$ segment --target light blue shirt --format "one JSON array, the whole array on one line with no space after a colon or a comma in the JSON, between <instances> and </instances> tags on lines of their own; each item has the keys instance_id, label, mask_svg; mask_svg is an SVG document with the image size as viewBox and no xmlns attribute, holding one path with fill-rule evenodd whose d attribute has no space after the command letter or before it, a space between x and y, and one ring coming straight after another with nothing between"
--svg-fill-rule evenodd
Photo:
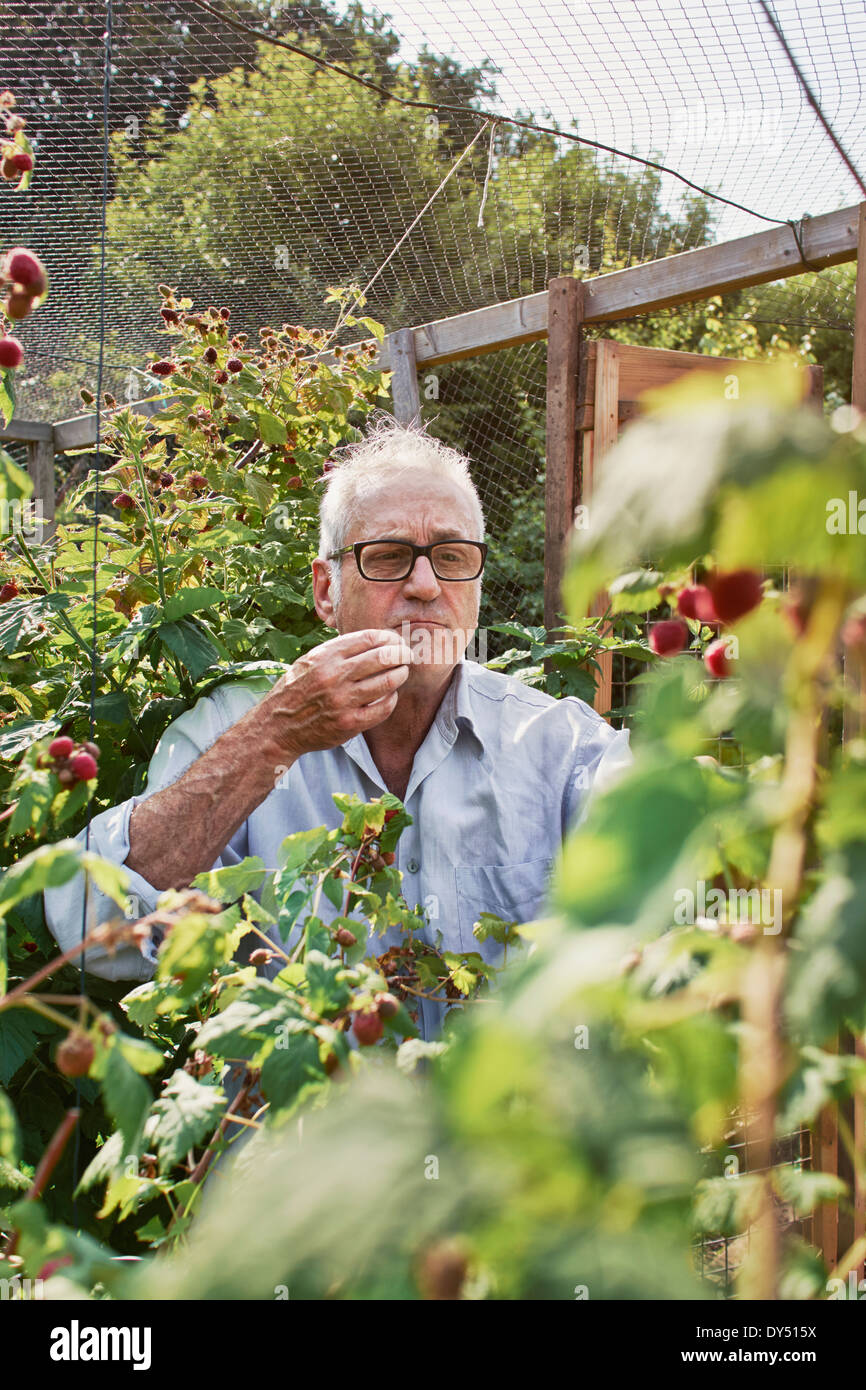
<instances>
[{"instance_id":1,"label":"light blue shirt","mask_svg":"<svg viewBox=\"0 0 866 1390\"><path fill-rule=\"evenodd\" d=\"M490 963L498 963L503 952L492 940L479 944L472 930L483 910L523 923L544 915L551 871L568 829L585 817L589 797L613 780L632 761L628 731L612 729L586 702L574 697L558 699L465 658L459 662L426 737L416 753L403 803L414 822L403 832L396 851L406 902L426 909L430 918L427 939L435 944L437 928L445 951L478 952ZM259 856L270 870L277 867L277 850L286 835L321 825L333 828L343 820L330 794L355 792L365 802L388 791L361 733L339 747L301 755L233 837L213 867L235 864L248 855ZM263 675L224 684L179 717L165 731L152 758L145 792L93 817L89 848L122 866L129 851L129 816L136 804L170 784L268 691L274 677ZM62 949L70 949L81 936L83 875L45 893L46 921ZM109 957L103 948L87 950L86 969L105 978L138 982L152 978L155 963L130 946ZM139 916L154 909L160 892L139 875L127 869ZM118 915L117 906L91 886L88 907L89 927ZM435 1037L441 1028L442 1006L422 1000L419 1027L424 1037ZM396 929L382 936L369 936L369 952L378 955L400 939ZM319 913L327 923L338 912L323 896Z\"/></svg>"}]
</instances>

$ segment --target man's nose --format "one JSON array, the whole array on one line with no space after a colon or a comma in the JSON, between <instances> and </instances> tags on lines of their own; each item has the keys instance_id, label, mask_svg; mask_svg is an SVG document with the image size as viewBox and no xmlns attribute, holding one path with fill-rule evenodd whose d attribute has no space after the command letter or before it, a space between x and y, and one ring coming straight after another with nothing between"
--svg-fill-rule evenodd
<instances>
[{"instance_id":1,"label":"man's nose","mask_svg":"<svg viewBox=\"0 0 866 1390\"><path fill-rule=\"evenodd\" d=\"M404 584L404 592L411 596L426 599L435 598L440 592L440 586L432 567L429 557L425 556L418 556L414 567Z\"/></svg>"}]
</instances>

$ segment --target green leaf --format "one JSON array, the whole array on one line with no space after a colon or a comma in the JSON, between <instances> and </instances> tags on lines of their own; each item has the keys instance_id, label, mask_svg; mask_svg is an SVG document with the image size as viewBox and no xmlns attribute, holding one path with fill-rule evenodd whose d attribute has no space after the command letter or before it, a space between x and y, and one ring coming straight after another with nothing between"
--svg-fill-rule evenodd
<instances>
[{"instance_id":1,"label":"green leaf","mask_svg":"<svg viewBox=\"0 0 866 1390\"><path fill-rule=\"evenodd\" d=\"M129 1063L120 1047L114 1045L108 1053L101 1085L107 1111L121 1134L124 1154L138 1153L144 1122L152 1101L151 1090Z\"/></svg>"},{"instance_id":2,"label":"green leaf","mask_svg":"<svg viewBox=\"0 0 866 1390\"><path fill-rule=\"evenodd\" d=\"M273 484L259 474L253 472L245 474L245 482L246 492L256 507L265 514L269 511L275 495L276 490Z\"/></svg>"},{"instance_id":3,"label":"green leaf","mask_svg":"<svg viewBox=\"0 0 866 1390\"><path fill-rule=\"evenodd\" d=\"M384 341L384 326L373 319L369 317L363 317L356 320L364 326L381 345Z\"/></svg>"},{"instance_id":4,"label":"green leaf","mask_svg":"<svg viewBox=\"0 0 866 1390\"><path fill-rule=\"evenodd\" d=\"M6 1086L21 1066L32 1057L43 1036L55 1032L57 1026L29 1009L16 1007L5 1009L0 1013L0 1085Z\"/></svg>"},{"instance_id":5,"label":"green leaf","mask_svg":"<svg viewBox=\"0 0 866 1390\"><path fill-rule=\"evenodd\" d=\"M324 1071L319 1059L319 1042L312 1032L305 1030L294 1032L286 1037L284 1046L280 1045L283 1040L279 1040L263 1064L261 1075L261 1087L266 1099L276 1108L287 1108L310 1092L305 1089L311 1084L323 1085L326 1079Z\"/></svg>"},{"instance_id":6,"label":"green leaf","mask_svg":"<svg viewBox=\"0 0 866 1390\"><path fill-rule=\"evenodd\" d=\"M70 606L72 599L70 594L63 592L53 592L45 595L34 597L21 597L7 601L0 612L0 652L10 655L15 651L22 636L35 629L40 621L46 621L54 615Z\"/></svg>"},{"instance_id":7,"label":"green leaf","mask_svg":"<svg viewBox=\"0 0 866 1390\"><path fill-rule=\"evenodd\" d=\"M481 912L478 920L473 927L473 934L481 943L491 937L498 944L502 946L520 942L520 935L517 929L519 924L515 921L508 921L492 913Z\"/></svg>"},{"instance_id":8,"label":"green leaf","mask_svg":"<svg viewBox=\"0 0 866 1390\"><path fill-rule=\"evenodd\" d=\"M123 1170L124 1150L123 1137L119 1130L115 1130L97 1151L82 1175L75 1193L87 1191L101 1181L105 1181Z\"/></svg>"},{"instance_id":9,"label":"green leaf","mask_svg":"<svg viewBox=\"0 0 866 1390\"><path fill-rule=\"evenodd\" d=\"M191 613L217 605L223 601L223 595L220 590L212 587L203 588L185 588L180 590L167 600L165 606L165 618L167 622L175 622Z\"/></svg>"},{"instance_id":10,"label":"green leaf","mask_svg":"<svg viewBox=\"0 0 866 1390\"><path fill-rule=\"evenodd\" d=\"M48 769L34 768L25 784L20 790L16 806L7 828L7 843L13 837L32 830L37 836L47 822L54 796L59 787L55 774Z\"/></svg>"},{"instance_id":11,"label":"green leaf","mask_svg":"<svg viewBox=\"0 0 866 1390\"><path fill-rule=\"evenodd\" d=\"M786 1008L793 1035L802 1041L821 1043L833 1034L841 1023L848 1021L857 1033L866 1026L866 933L863 929L862 905L866 894L866 842L850 842L842 852L827 857L825 880L804 908L792 938L792 957Z\"/></svg>"},{"instance_id":12,"label":"green leaf","mask_svg":"<svg viewBox=\"0 0 866 1390\"><path fill-rule=\"evenodd\" d=\"M164 981L175 975L180 977L186 997L199 989L213 970L231 959L245 931L238 903L220 913L188 913L176 922L160 951L157 978Z\"/></svg>"},{"instance_id":13,"label":"green leaf","mask_svg":"<svg viewBox=\"0 0 866 1390\"><path fill-rule=\"evenodd\" d=\"M349 986L342 977L343 967L340 961L329 957L320 951L312 950L305 955L305 964L307 976L309 1006L318 1014L335 1011L347 1003L351 995Z\"/></svg>"},{"instance_id":14,"label":"green leaf","mask_svg":"<svg viewBox=\"0 0 866 1390\"><path fill-rule=\"evenodd\" d=\"M328 838L327 826L322 825L305 831L300 831L286 837L279 846L278 859L282 871L275 880L275 884L291 886L297 876L298 871L308 862Z\"/></svg>"},{"instance_id":15,"label":"green leaf","mask_svg":"<svg viewBox=\"0 0 866 1390\"><path fill-rule=\"evenodd\" d=\"M697 1231L709 1235L732 1236L745 1230L758 1215L761 1201L762 1179L760 1175L738 1173L729 1177L718 1177L699 1181L696 1188L693 1218Z\"/></svg>"},{"instance_id":16,"label":"green leaf","mask_svg":"<svg viewBox=\"0 0 866 1390\"><path fill-rule=\"evenodd\" d=\"M115 1048L119 1049L127 1063L139 1074L146 1075L160 1070L165 1060L161 1051L145 1040L119 1032L114 1035Z\"/></svg>"},{"instance_id":17,"label":"green leaf","mask_svg":"<svg viewBox=\"0 0 866 1390\"><path fill-rule=\"evenodd\" d=\"M406 1039L397 1049L396 1060L397 1069L403 1074L410 1075L415 1072L420 1062L426 1059L438 1057L448 1050L448 1043L440 1041L426 1041L418 1037Z\"/></svg>"},{"instance_id":18,"label":"green leaf","mask_svg":"<svg viewBox=\"0 0 866 1390\"><path fill-rule=\"evenodd\" d=\"M255 405L255 417L260 435L264 442L271 445L281 445L286 443L287 432L285 423L279 419L271 412L261 406Z\"/></svg>"},{"instance_id":19,"label":"green leaf","mask_svg":"<svg viewBox=\"0 0 866 1390\"><path fill-rule=\"evenodd\" d=\"M110 724L119 727L131 722L132 717L128 697L123 691L112 691L107 693L97 696L94 702L94 712L97 722Z\"/></svg>"},{"instance_id":20,"label":"green leaf","mask_svg":"<svg viewBox=\"0 0 866 1390\"><path fill-rule=\"evenodd\" d=\"M256 891L263 883L267 873L263 862L258 856L248 856L239 863L199 874L193 881L192 886L199 889L218 902L236 902L246 893Z\"/></svg>"},{"instance_id":21,"label":"green leaf","mask_svg":"<svg viewBox=\"0 0 866 1390\"><path fill-rule=\"evenodd\" d=\"M334 879L329 872L324 878L322 882L322 888L325 895L332 905L339 910L342 905L344 893L344 881L341 879Z\"/></svg>"},{"instance_id":22,"label":"green leaf","mask_svg":"<svg viewBox=\"0 0 866 1390\"><path fill-rule=\"evenodd\" d=\"M15 411L14 380L14 370L6 368L0 374L0 415L4 428L9 425Z\"/></svg>"},{"instance_id":23,"label":"green leaf","mask_svg":"<svg viewBox=\"0 0 866 1390\"><path fill-rule=\"evenodd\" d=\"M185 1070L179 1069L168 1082L162 1094L153 1104L152 1111L158 1120L153 1138L160 1161L160 1171L165 1173L185 1158L187 1152L215 1128L225 1108L225 1096L221 1087L203 1084L194 1080Z\"/></svg>"},{"instance_id":24,"label":"green leaf","mask_svg":"<svg viewBox=\"0 0 866 1390\"><path fill-rule=\"evenodd\" d=\"M7 451L0 446L0 498L9 501L16 501L30 498L33 491L33 482L28 473L18 465ZM2 397L0 397L0 410L2 410Z\"/></svg>"},{"instance_id":25,"label":"green leaf","mask_svg":"<svg viewBox=\"0 0 866 1390\"><path fill-rule=\"evenodd\" d=\"M786 1164L775 1167L772 1171L772 1181L783 1201L792 1204L795 1217L799 1219L809 1215L819 1204L844 1198L848 1190L845 1182L835 1174L801 1169Z\"/></svg>"},{"instance_id":26,"label":"green leaf","mask_svg":"<svg viewBox=\"0 0 866 1390\"><path fill-rule=\"evenodd\" d=\"M0 1088L0 1158L4 1159L14 1165L18 1164L20 1153L20 1140L17 1117L11 1100L4 1089Z\"/></svg>"},{"instance_id":27,"label":"green leaf","mask_svg":"<svg viewBox=\"0 0 866 1390\"><path fill-rule=\"evenodd\" d=\"M185 618L175 622L164 622L158 629L160 639L164 645L179 658L194 680L198 680L202 674L219 660L221 654L219 649L193 618Z\"/></svg>"},{"instance_id":28,"label":"green leaf","mask_svg":"<svg viewBox=\"0 0 866 1390\"><path fill-rule=\"evenodd\" d=\"M263 1044L292 1029L295 1023L300 1027L304 1026L298 1004L286 991L272 982L258 980L246 988L220 1012L211 1016L204 1024L197 1037L198 1046L223 1058L249 1060L261 1050Z\"/></svg>"}]
</instances>

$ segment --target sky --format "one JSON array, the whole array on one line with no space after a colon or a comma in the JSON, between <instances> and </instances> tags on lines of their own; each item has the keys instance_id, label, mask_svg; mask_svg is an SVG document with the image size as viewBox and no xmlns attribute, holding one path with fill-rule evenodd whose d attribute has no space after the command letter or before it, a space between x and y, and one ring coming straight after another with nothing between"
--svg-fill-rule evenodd
<instances>
[{"instance_id":1,"label":"sky","mask_svg":"<svg viewBox=\"0 0 866 1390\"><path fill-rule=\"evenodd\" d=\"M532 113L545 124L549 119L586 137L668 164L695 182L773 219L812 216L860 201L861 194L808 104L756 0L526 0L395 0L372 11L387 16L402 39L401 55L413 59L421 45L469 64L488 56L497 66L498 113ZM796 56L849 155L866 178L866 127L861 114L862 85L856 59L866 51L866 0L776 0L775 13ZM742 211L721 208L715 238L721 240L763 229L768 224ZM670 179L666 185L676 198L683 186Z\"/></svg>"}]
</instances>

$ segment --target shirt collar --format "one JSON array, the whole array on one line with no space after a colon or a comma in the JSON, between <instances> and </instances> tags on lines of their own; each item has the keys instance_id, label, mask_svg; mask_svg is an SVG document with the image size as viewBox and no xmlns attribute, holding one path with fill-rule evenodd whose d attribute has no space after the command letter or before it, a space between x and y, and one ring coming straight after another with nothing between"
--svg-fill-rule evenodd
<instances>
[{"instance_id":1,"label":"shirt collar","mask_svg":"<svg viewBox=\"0 0 866 1390\"><path fill-rule=\"evenodd\" d=\"M480 724L472 708L469 664L463 656L456 665L450 682L439 708L435 721L446 739L450 742L454 742L459 731L465 730L475 737L478 745L478 757L484 753L484 744Z\"/></svg>"}]
</instances>

